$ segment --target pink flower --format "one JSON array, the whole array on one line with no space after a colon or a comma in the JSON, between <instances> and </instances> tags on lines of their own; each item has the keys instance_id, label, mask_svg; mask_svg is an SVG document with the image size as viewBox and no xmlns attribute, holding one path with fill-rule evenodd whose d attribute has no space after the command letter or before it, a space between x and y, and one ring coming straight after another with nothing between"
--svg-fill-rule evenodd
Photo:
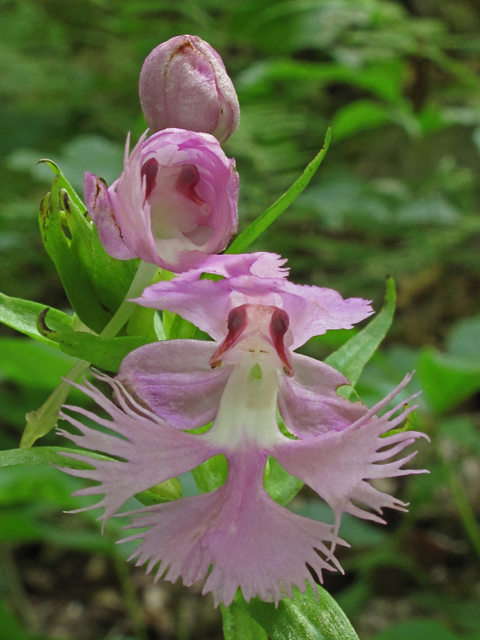
<instances>
[{"instance_id":1,"label":"pink flower","mask_svg":"<svg viewBox=\"0 0 480 640\"><path fill-rule=\"evenodd\" d=\"M215 602L230 605L239 586L246 600L258 595L263 599L276 602L292 593L293 584L303 591L307 582L316 587L308 566L321 578L323 570L342 569L334 556L339 528L342 512L383 523L381 517L356 505L356 501L381 514L384 507L404 509L406 504L372 487L368 480L423 472L402 468L415 454L391 461L392 457L423 435L412 430L383 436L399 425L415 406L403 411L403 402L379 418L375 416L409 383L410 376L372 410L336 395L337 388L349 380L326 364L291 352L311 336L333 327L347 327L372 313L368 302L358 299L344 300L332 290L288 284L282 260L272 254L252 254L248 256L211 256L208 270L224 276L223 281L201 280L193 272L147 289L141 301L164 308L169 297L173 308L215 337L216 341L174 340L151 344L136 350L126 357L115 380L104 379L113 387L119 408L89 384L81 388L112 416L109 422L81 408L67 407L120 435L122 439L87 428L74 417L64 415L83 435L63 434L80 446L122 458L125 462L93 460L79 454L67 454L95 466L94 470L66 472L101 483L80 491L79 495L105 494L97 506L104 507L103 521L115 513L128 497L188 470L215 455L224 454L229 465L226 483L214 492L129 512L134 518L128 528L150 528L125 540L143 540L132 556L149 571L160 562L155 577L174 581L181 576L186 586L206 578L203 592L213 592ZM290 473L303 480L329 504L335 515L334 527L298 516L273 501L265 491L263 478L268 456L272 456ZM200 435L183 432L212 422L211 428ZM290 438L280 431L277 421L277 407L290 434Z\"/></svg>"},{"instance_id":2,"label":"pink flower","mask_svg":"<svg viewBox=\"0 0 480 640\"><path fill-rule=\"evenodd\" d=\"M183 35L174 37L158 46L149 54L144 63L140 75L139 90L142 109L148 125L153 132L172 127L213 134L222 144L238 128L240 111L237 95L220 56L210 45L197 36Z\"/></svg>"},{"instance_id":3,"label":"pink flower","mask_svg":"<svg viewBox=\"0 0 480 640\"><path fill-rule=\"evenodd\" d=\"M129 137L126 145L124 169L119 179L108 188L98 177L86 172L84 186L86 205L90 216L97 227L100 239L107 252L118 260L139 257L144 261L175 272L185 271L200 264L207 255L223 250L237 229L238 176L234 161L227 158L216 139L209 135L177 129L167 129L153 135L147 141L144 134L128 157Z\"/></svg>"}]
</instances>

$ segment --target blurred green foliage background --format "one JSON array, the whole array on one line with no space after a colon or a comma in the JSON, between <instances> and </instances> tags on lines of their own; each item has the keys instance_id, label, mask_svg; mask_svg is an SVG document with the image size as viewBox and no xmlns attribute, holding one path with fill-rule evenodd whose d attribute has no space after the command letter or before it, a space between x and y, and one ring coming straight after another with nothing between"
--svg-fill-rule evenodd
<instances>
[{"instance_id":1,"label":"blurred green foliage background","mask_svg":"<svg viewBox=\"0 0 480 640\"><path fill-rule=\"evenodd\" d=\"M480 444L479 418L480 364L480 76L480 6L476 0L176 0L0 0L0 288L3 293L69 309L61 284L42 244L37 223L38 206L51 182L51 172L35 162L46 156L56 161L80 193L85 169L100 175L110 184L120 173L127 131L136 140L146 127L138 101L138 75L145 56L159 43L182 32L199 35L220 52L237 89L242 111L240 128L224 147L235 158L241 178L241 229L268 207L295 180L322 145L328 123L333 124L333 140L326 159L308 189L251 249L277 251L289 260L293 280L337 289L344 295L371 298L379 311L388 274L394 277L398 286L397 315L392 331L363 374L357 390L367 405L378 400L415 367L415 385L423 390L420 425L432 438L432 445L422 446L415 466L431 468L431 475L391 481L387 488L411 504L408 516L389 513L387 528L346 520L344 536L354 547L340 557L348 575L327 577L326 586L351 618L362 640L474 640L480 638ZM115 521L104 539L91 515L64 516L60 511L80 505L68 496L78 483L50 468L4 469L0 475L0 640L134 638L191 640L222 637L219 613L193 589L157 584L123 564L126 551L112 544L120 525ZM69 367L72 359L0 327L0 440L3 448L17 447L27 411L37 409ZM311 341L304 350L321 359L347 339L343 331ZM325 517L324 508L304 491L292 507L309 517ZM63 444L51 434L44 443Z\"/></svg>"}]
</instances>

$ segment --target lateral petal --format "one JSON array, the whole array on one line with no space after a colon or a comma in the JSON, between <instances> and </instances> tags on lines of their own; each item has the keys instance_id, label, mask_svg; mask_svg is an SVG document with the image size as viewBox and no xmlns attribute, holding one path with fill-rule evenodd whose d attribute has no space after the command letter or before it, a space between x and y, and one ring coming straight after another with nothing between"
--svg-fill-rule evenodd
<instances>
[{"instance_id":1,"label":"lateral petal","mask_svg":"<svg viewBox=\"0 0 480 640\"><path fill-rule=\"evenodd\" d=\"M348 380L340 373L328 365L309 357L293 354L293 369L296 374L292 377L283 375L279 376L279 387L278 402L280 413L288 430L296 436L302 439L308 439L332 431L341 431L347 427L367 413L368 408L360 402L353 403L337 394L338 387L349 384Z\"/></svg>"},{"instance_id":2,"label":"lateral petal","mask_svg":"<svg viewBox=\"0 0 480 640\"><path fill-rule=\"evenodd\" d=\"M412 377L408 375L401 384L392 393L348 427L339 432L331 431L317 437L278 444L269 452L289 473L301 479L319 494L329 505L335 513L334 539L338 532L342 512L348 512L361 518L384 522L381 518L356 506L352 501L358 501L381 514L384 507L404 509L406 505L399 500L379 491L371 486L366 480L427 472L423 470L402 469L403 465L411 459L415 454L384 464L378 464L396 454L421 436L428 439L425 434L414 431L406 431L381 438L382 435L398 426L417 405L402 411L396 418L392 415L403 407L401 403L378 419L374 414L403 389ZM335 538L331 548L333 553Z\"/></svg>"},{"instance_id":3,"label":"lateral petal","mask_svg":"<svg viewBox=\"0 0 480 640\"><path fill-rule=\"evenodd\" d=\"M191 430L206 425L214 419L219 407L222 395L233 367L227 366L212 370L208 362L216 347L216 343L197 340L170 340L148 344L130 353L123 361L116 379L142 404L147 406L151 411L174 427Z\"/></svg>"},{"instance_id":4,"label":"lateral petal","mask_svg":"<svg viewBox=\"0 0 480 640\"><path fill-rule=\"evenodd\" d=\"M74 435L62 429L57 432L66 437L82 448L99 451L108 455L120 457L126 461L103 461L79 454L59 454L88 463L94 469L82 470L62 468L66 473L96 481L101 484L77 491L74 495L105 495L100 502L83 510L104 506L104 513L99 518L104 524L122 505L127 499L164 481L190 470L221 451L199 435L186 434L170 426L150 412L141 407L121 388L121 384L101 375L104 381L109 382L116 392L120 407L116 406L89 382L82 385L74 385L90 397L109 414L112 420L103 419L82 408L69 406L64 407L89 419L121 436L112 435L89 428L77 419L63 412L59 415L78 429L82 435Z\"/></svg>"}]
</instances>

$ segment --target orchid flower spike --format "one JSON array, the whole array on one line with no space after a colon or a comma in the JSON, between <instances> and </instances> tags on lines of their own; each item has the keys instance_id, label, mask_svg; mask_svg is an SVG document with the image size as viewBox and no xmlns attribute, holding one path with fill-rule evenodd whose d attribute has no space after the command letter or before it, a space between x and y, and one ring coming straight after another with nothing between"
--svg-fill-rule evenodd
<instances>
[{"instance_id":1,"label":"orchid flower spike","mask_svg":"<svg viewBox=\"0 0 480 640\"><path fill-rule=\"evenodd\" d=\"M200 280L200 269L148 288L139 302L148 306L173 309L211 334L215 341L173 340L146 345L126 356L116 380L105 379L113 387L118 407L88 383L80 388L113 418L104 420L80 407L67 407L118 434L121 438L85 426L75 416L62 415L81 432L81 436L60 432L79 446L122 458L117 461L101 461L79 454L63 454L89 463L95 469L65 472L101 483L79 491L78 495L105 495L94 507L103 507L102 522L114 514L129 497L186 471L221 453L228 461L228 474L225 484L213 492L136 510L127 529L150 528L125 539L142 541L131 557L150 571L158 564L155 577L173 581L181 577L186 586L205 579L203 593L213 592L215 603L230 605L239 587L247 601L256 596L276 603L285 596L293 598L292 586L304 591L308 582L316 589L310 568L322 581L322 570L342 569L334 555L336 544L346 544L337 536L343 511L378 523L384 507L404 510L407 505L371 486L368 480L423 472L402 467L414 454L390 460L423 434L415 431L391 433L417 405L406 409L403 402L380 417L375 416L409 383L410 376L372 409L337 396L337 388L349 382L344 376L321 362L291 352L312 336L332 328L349 327L371 313L371 306L362 299L343 300L339 294L328 289L295 285L288 282L283 262L277 255L261 253L244 256L210 256L206 270L224 277L220 281ZM270 455L291 474L304 481L330 505L336 518L333 526L298 516L276 503L264 489L264 471ZM290 434L286 435L278 428L277 407ZM184 432L211 423L211 428L201 434Z\"/></svg>"},{"instance_id":2,"label":"orchid flower spike","mask_svg":"<svg viewBox=\"0 0 480 640\"><path fill-rule=\"evenodd\" d=\"M237 211L239 180L234 160L226 157L217 140L211 135L178 129L166 129L153 135L148 139L143 135L129 156L129 136L125 151L124 170L120 176L109 188L95 175L85 172L84 191L88 213L97 227L100 240L108 254L117 259L130 259L139 257L144 261L178 273L199 265L208 255L223 250L237 230L238 222Z\"/></svg>"},{"instance_id":3,"label":"orchid flower spike","mask_svg":"<svg viewBox=\"0 0 480 640\"><path fill-rule=\"evenodd\" d=\"M154 132L171 127L181 128L199 132L210 133L222 143L238 128L240 111L237 95L220 56L209 44L197 36L181 35L172 38L156 47L147 57L140 72L139 90L141 106L149 128Z\"/></svg>"}]
</instances>

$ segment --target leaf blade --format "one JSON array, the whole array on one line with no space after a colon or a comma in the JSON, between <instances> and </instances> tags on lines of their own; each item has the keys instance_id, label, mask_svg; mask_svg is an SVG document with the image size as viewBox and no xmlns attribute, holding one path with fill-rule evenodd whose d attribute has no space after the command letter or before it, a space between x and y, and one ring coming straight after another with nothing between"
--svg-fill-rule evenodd
<instances>
[{"instance_id":1,"label":"leaf blade","mask_svg":"<svg viewBox=\"0 0 480 640\"><path fill-rule=\"evenodd\" d=\"M45 310L46 305L19 298L10 297L4 294L0 293L0 322L28 336L57 348L59 347L47 337L41 334L37 328L37 318L40 313ZM72 317L56 309L50 308L49 313L49 322L54 331L65 331L72 330Z\"/></svg>"},{"instance_id":2,"label":"leaf blade","mask_svg":"<svg viewBox=\"0 0 480 640\"><path fill-rule=\"evenodd\" d=\"M230 254L243 253L252 243L256 239L288 208L306 187L322 162L328 150L331 139L331 126L328 127L325 139L324 144L319 152L311 162L307 166L303 173L285 193L273 204L255 220L235 239L225 253Z\"/></svg>"},{"instance_id":3,"label":"leaf blade","mask_svg":"<svg viewBox=\"0 0 480 640\"><path fill-rule=\"evenodd\" d=\"M358 640L358 636L342 610L324 588L318 586L318 601L310 585L303 595L297 588L293 589L295 594L293 602L287 598L280 601L277 609L273 603L263 602L257 598L246 604L247 611L263 628L272 640L289 640L293 638L300 638L304 640Z\"/></svg>"},{"instance_id":4,"label":"leaf blade","mask_svg":"<svg viewBox=\"0 0 480 640\"><path fill-rule=\"evenodd\" d=\"M395 310L396 299L395 284L393 278L389 277L387 281L387 285L384 304L379 314L363 329L335 352L326 358L324 362L346 375L353 388L357 382L364 367L370 359L387 333L392 323Z\"/></svg>"}]
</instances>

